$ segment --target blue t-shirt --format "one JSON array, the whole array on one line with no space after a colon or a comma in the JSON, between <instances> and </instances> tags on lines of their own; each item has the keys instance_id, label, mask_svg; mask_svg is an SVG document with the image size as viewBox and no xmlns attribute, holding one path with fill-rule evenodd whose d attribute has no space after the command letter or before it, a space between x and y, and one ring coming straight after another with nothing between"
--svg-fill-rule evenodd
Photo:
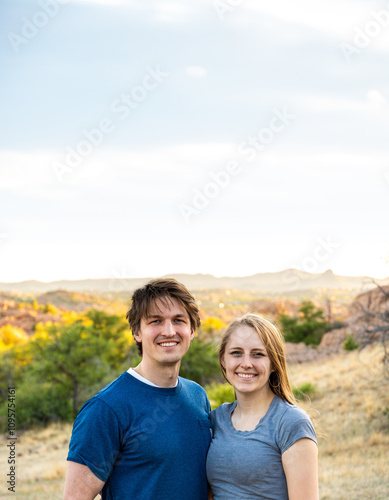
<instances>
[{"instance_id":1,"label":"blue t-shirt","mask_svg":"<svg viewBox=\"0 0 389 500\"><path fill-rule=\"evenodd\" d=\"M84 404L75 421L67 459L87 466L100 479L106 483L102 491L102 500L192 500L207 500L207 487L205 467L206 456L211 437L210 424L208 416L210 409L208 400L204 389L192 381L179 377L177 386L173 388L161 388L148 385L125 372L91 399Z\"/></svg>"},{"instance_id":2,"label":"blue t-shirt","mask_svg":"<svg viewBox=\"0 0 389 500\"><path fill-rule=\"evenodd\" d=\"M316 442L315 431L307 414L299 408L284 401L275 395L267 412L253 431L239 431L234 428L231 421L231 415L237 403L224 404L211 412L211 423L214 435L209 450L207 460L207 475L215 500L251 500L256 498L263 500L288 500L287 483L281 460L282 454L300 438L308 438Z\"/></svg>"}]
</instances>

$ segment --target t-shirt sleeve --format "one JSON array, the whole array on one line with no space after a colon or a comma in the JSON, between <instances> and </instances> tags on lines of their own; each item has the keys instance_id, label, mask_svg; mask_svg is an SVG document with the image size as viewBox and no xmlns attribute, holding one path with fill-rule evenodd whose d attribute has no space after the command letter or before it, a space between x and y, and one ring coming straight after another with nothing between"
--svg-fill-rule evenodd
<instances>
[{"instance_id":1,"label":"t-shirt sleeve","mask_svg":"<svg viewBox=\"0 0 389 500\"><path fill-rule=\"evenodd\" d=\"M207 395L205 395L206 405L206 411L209 416L211 412L211 408L209 400Z\"/></svg>"},{"instance_id":2,"label":"t-shirt sleeve","mask_svg":"<svg viewBox=\"0 0 389 500\"><path fill-rule=\"evenodd\" d=\"M308 438L317 443L316 433L312 424L307 414L298 408L292 408L285 412L279 429L278 444L281 454L282 454L298 440L304 438Z\"/></svg>"},{"instance_id":3,"label":"t-shirt sleeve","mask_svg":"<svg viewBox=\"0 0 389 500\"><path fill-rule=\"evenodd\" d=\"M110 406L97 398L91 398L81 409L74 423L67 460L85 465L101 480L106 482L110 474L120 449L121 435L120 423L115 413Z\"/></svg>"}]
</instances>

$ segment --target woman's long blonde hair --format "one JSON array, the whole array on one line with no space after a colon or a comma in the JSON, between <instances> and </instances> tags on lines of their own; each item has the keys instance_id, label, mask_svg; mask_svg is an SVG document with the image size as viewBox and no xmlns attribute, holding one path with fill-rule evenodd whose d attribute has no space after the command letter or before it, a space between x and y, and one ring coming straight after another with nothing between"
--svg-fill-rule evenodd
<instances>
[{"instance_id":1,"label":"woman's long blonde hair","mask_svg":"<svg viewBox=\"0 0 389 500\"><path fill-rule=\"evenodd\" d=\"M297 404L295 400L287 373L285 353L283 343L283 338L281 333L275 325L260 315L253 313L247 313L230 324L222 338L219 349L219 361L222 373L224 377L228 382L223 362L226 346L233 332L240 326L247 326L252 328L256 331L264 345L271 362L272 372L269 378L269 385L273 393L291 404Z\"/></svg>"}]
</instances>

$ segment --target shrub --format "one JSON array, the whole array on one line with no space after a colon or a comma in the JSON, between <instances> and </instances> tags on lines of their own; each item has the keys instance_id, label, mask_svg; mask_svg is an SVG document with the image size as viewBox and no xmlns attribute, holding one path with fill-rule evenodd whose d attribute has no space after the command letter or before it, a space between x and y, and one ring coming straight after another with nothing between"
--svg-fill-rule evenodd
<instances>
[{"instance_id":1,"label":"shrub","mask_svg":"<svg viewBox=\"0 0 389 500\"><path fill-rule=\"evenodd\" d=\"M221 375L216 347L211 343L203 341L196 337L192 342L189 350L181 362L180 376L187 378L196 382L203 386L209 383L216 378L220 377Z\"/></svg>"},{"instance_id":2,"label":"shrub","mask_svg":"<svg viewBox=\"0 0 389 500\"><path fill-rule=\"evenodd\" d=\"M54 421L65 421L72 422L73 416L71 403L63 392L49 382L43 384L30 378L29 381L17 387L16 396L16 429L25 429L34 426L45 426ZM5 432L7 421L2 422L2 431ZM6 402L2 413L6 414Z\"/></svg>"},{"instance_id":3,"label":"shrub","mask_svg":"<svg viewBox=\"0 0 389 500\"><path fill-rule=\"evenodd\" d=\"M293 387L292 390L294 395L297 400L302 399L307 399L311 396L312 396L316 393L316 389L314 385L310 383L306 383L297 387Z\"/></svg>"},{"instance_id":4,"label":"shrub","mask_svg":"<svg viewBox=\"0 0 389 500\"><path fill-rule=\"evenodd\" d=\"M349 351L356 350L359 346L358 342L355 339L351 334L347 334L346 336L346 340L343 342L342 346L344 350Z\"/></svg>"},{"instance_id":5,"label":"shrub","mask_svg":"<svg viewBox=\"0 0 389 500\"><path fill-rule=\"evenodd\" d=\"M43 312L47 314L58 315L59 313L58 309L52 304L48 303L46 303L44 307Z\"/></svg>"},{"instance_id":6,"label":"shrub","mask_svg":"<svg viewBox=\"0 0 389 500\"><path fill-rule=\"evenodd\" d=\"M232 403L235 399L235 395L233 387L227 383L212 383L210 386L206 387L207 394L211 404L211 408L214 409L224 403Z\"/></svg>"},{"instance_id":7,"label":"shrub","mask_svg":"<svg viewBox=\"0 0 389 500\"><path fill-rule=\"evenodd\" d=\"M323 335L328 328L328 324L324 318L323 311L315 307L313 303L309 301L303 301L299 309L299 317L293 317L282 314L278 317L284 337L286 342L298 343L303 342L308 345L318 345L320 342Z\"/></svg>"}]
</instances>

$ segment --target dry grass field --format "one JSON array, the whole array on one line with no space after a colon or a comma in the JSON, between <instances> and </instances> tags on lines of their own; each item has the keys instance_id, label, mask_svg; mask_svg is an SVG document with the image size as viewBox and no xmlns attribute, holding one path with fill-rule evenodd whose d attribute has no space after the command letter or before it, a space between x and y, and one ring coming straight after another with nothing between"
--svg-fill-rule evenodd
<instances>
[{"instance_id":1,"label":"dry grass field","mask_svg":"<svg viewBox=\"0 0 389 500\"><path fill-rule=\"evenodd\" d=\"M389 380L384 378L382 363L383 351L376 347L358 351L347 352L317 364L293 365L290 370L292 384L296 386L306 383L312 383L317 390L310 400L301 405L309 413L315 424L319 442L319 475L321 500L389 500Z\"/></svg>"},{"instance_id":2,"label":"dry grass field","mask_svg":"<svg viewBox=\"0 0 389 500\"><path fill-rule=\"evenodd\" d=\"M309 382L317 388L311 399L301 404L311 416L315 424L319 439L320 473L320 500L389 500L389 381L384 379L381 362L382 352L377 347L360 352L355 351L339 355L316 364L294 365L289 369L293 385L298 386ZM71 425L53 425L43 430L33 430L20 434L17 446L17 494L7 494L3 479L1 483L0 499L13 498L31 500L61 500L66 464L66 456L71 429ZM1 469L3 475L8 468L5 462L5 440L2 444Z\"/></svg>"}]
</instances>

